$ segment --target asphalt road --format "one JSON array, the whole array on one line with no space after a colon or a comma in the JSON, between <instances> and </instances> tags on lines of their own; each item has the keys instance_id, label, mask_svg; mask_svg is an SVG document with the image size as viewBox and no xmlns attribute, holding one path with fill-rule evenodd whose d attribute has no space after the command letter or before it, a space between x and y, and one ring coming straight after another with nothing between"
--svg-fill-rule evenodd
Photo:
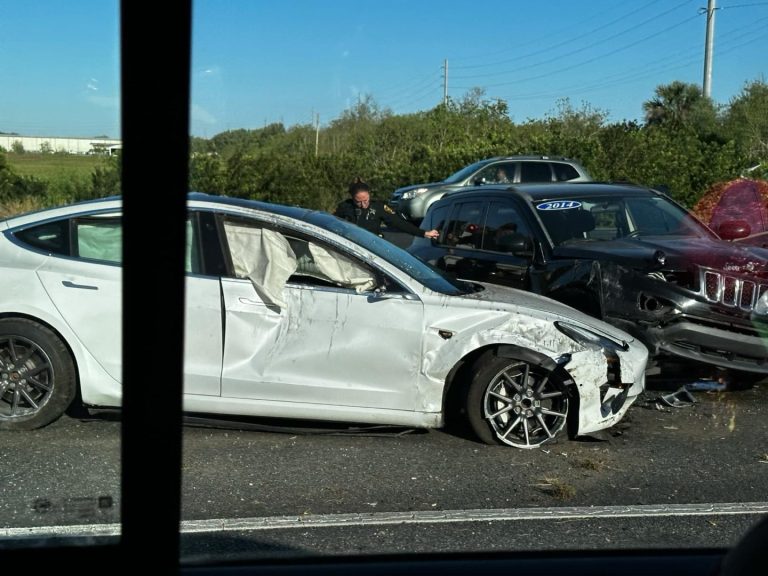
<instances>
[{"instance_id":1,"label":"asphalt road","mask_svg":"<svg viewBox=\"0 0 768 576\"><path fill-rule=\"evenodd\" d=\"M693 393L696 403L674 409L657 400L671 390L648 390L615 428L592 437L560 441L537 450L526 451L480 444L462 431L425 431L387 428L355 429L257 421L198 421L185 425L182 546L186 556L245 552L268 556L462 550L546 550L568 548L643 548L729 546L768 513L768 445L764 426L768 415L768 382L744 391ZM20 537L109 536L116 533L120 501L119 414L101 413L86 421L66 417L40 430L23 433L2 433L0 445L0 546L17 545Z\"/></svg>"}]
</instances>

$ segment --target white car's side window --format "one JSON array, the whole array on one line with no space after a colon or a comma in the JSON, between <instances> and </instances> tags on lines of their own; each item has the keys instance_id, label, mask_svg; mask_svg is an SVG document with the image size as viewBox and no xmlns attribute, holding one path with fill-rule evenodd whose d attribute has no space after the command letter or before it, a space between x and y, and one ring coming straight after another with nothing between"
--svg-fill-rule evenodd
<instances>
[{"instance_id":1,"label":"white car's side window","mask_svg":"<svg viewBox=\"0 0 768 576\"><path fill-rule=\"evenodd\" d=\"M287 237L298 259L298 266L296 272L291 281L298 284L309 284L316 285L318 280L323 285L331 284L343 288L352 289L359 293L372 290L377 286L377 275L367 267L336 251L302 238Z\"/></svg>"},{"instance_id":2,"label":"white car's side window","mask_svg":"<svg viewBox=\"0 0 768 576\"><path fill-rule=\"evenodd\" d=\"M318 280L320 285L325 285L329 284L336 285L333 279L321 267L314 255L309 242L301 238L289 237L288 240L297 258L297 268L295 274L289 279L293 284L317 285Z\"/></svg>"},{"instance_id":3,"label":"white car's side window","mask_svg":"<svg viewBox=\"0 0 768 576\"><path fill-rule=\"evenodd\" d=\"M77 246L77 257L91 259L115 263L120 263L122 259L122 225L120 219L115 218L100 220L89 220L75 221L75 230Z\"/></svg>"},{"instance_id":4,"label":"white car's side window","mask_svg":"<svg viewBox=\"0 0 768 576\"><path fill-rule=\"evenodd\" d=\"M58 220L18 231L14 235L17 240L31 248L55 254L69 255L68 230L68 220Z\"/></svg>"},{"instance_id":5,"label":"white car's side window","mask_svg":"<svg viewBox=\"0 0 768 576\"><path fill-rule=\"evenodd\" d=\"M229 221L224 221L224 228L236 277L250 279L256 291L266 303L284 307L286 303L283 297L282 291L289 277L297 270L297 258L286 238L280 233L267 229Z\"/></svg>"},{"instance_id":6,"label":"white car's side window","mask_svg":"<svg viewBox=\"0 0 768 576\"><path fill-rule=\"evenodd\" d=\"M325 278L343 287L353 289L357 292L363 292L375 288L375 277L369 271L348 258L337 252L333 252L317 244L308 242L307 246L309 254L315 267Z\"/></svg>"}]
</instances>

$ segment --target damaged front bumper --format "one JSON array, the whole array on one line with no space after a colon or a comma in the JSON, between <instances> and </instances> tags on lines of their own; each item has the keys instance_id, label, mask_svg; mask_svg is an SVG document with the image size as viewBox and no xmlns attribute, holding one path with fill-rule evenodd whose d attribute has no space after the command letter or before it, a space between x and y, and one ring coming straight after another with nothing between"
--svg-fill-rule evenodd
<instances>
[{"instance_id":1,"label":"damaged front bumper","mask_svg":"<svg viewBox=\"0 0 768 576\"><path fill-rule=\"evenodd\" d=\"M751 281L735 279L702 269L697 283L692 289L654 275L624 274L621 293L602 291L604 320L634 335L647 346L654 357L672 357L716 366L726 369L768 374L768 340L755 319L755 308L768 291L767 287Z\"/></svg>"},{"instance_id":2,"label":"damaged front bumper","mask_svg":"<svg viewBox=\"0 0 768 576\"><path fill-rule=\"evenodd\" d=\"M658 343L658 349L662 353L735 370L768 373L768 346L763 338L701 325L688 321L682 321L663 328L648 330Z\"/></svg>"},{"instance_id":3,"label":"damaged front bumper","mask_svg":"<svg viewBox=\"0 0 768 576\"><path fill-rule=\"evenodd\" d=\"M645 368L648 358L648 350L641 344L633 342L624 350L589 349L572 354L570 360L564 366L574 383L578 396L578 421L571 424L571 433L578 436L609 428L622 419L628 409L645 388ZM597 387L594 382L602 382Z\"/></svg>"}]
</instances>

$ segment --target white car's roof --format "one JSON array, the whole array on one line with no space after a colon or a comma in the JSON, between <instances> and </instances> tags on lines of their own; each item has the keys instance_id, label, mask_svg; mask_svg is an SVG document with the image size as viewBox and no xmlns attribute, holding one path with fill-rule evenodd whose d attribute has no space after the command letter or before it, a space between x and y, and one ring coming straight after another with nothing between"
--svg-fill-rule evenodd
<instances>
[{"instance_id":1,"label":"white car's roof","mask_svg":"<svg viewBox=\"0 0 768 576\"><path fill-rule=\"evenodd\" d=\"M9 217L1 221L11 228L81 213L122 210L122 196L112 196L104 198L79 202L61 206L45 208ZM244 208L254 210L261 210L265 212L302 219L304 215L312 211L305 208L293 207L251 200L192 192L188 194L188 207L204 207L227 206L235 208Z\"/></svg>"},{"instance_id":2,"label":"white car's roof","mask_svg":"<svg viewBox=\"0 0 768 576\"><path fill-rule=\"evenodd\" d=\"M112 197L80 202L64 206L46 208L9 217L2 222L11 228L16 227L75 214L97 210L111 211L120 210L122 206L122 202L120 197L114 196Z\"/></svg>"}]
</instances>

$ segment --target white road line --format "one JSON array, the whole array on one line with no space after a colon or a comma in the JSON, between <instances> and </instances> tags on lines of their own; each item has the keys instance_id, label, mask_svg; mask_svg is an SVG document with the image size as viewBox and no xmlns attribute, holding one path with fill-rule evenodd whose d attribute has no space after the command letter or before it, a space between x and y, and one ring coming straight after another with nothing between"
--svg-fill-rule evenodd
<instances>
[{"instance_id":1,"label":"white road line","mask_svg":"<svg viewBox=\"0 0 768 576\"><path fill-rule=\"evenodd\" d=\"M757 515L768 514L768 502L750 502L746 503L709 503L670 505L606 506L582 507L558 507L511 509L492 509L334 514L199 520L181 522L181 533L193 533L337 527L353 526L357 527L402 524L433 524L467 522L634 518L740 515ZM20 538L91 537L116 536L120 534L120 523L97 524L19 528L0 528L0 539Z\"/></svg>"}]
</instances>

